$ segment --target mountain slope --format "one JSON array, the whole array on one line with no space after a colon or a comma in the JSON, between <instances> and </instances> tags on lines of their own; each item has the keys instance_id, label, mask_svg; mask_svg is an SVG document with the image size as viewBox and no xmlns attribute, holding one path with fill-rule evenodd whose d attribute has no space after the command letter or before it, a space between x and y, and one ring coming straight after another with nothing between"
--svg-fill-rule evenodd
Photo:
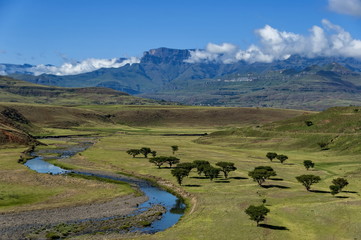
<instances>
[{"instance_id":1,"label":"mountain slope","mask_svg":"<svg viewBox=\"0 0 361 240\"><path fill-rule=\"evenodd\" d=\"M0 102L11 102L34 103L59 104L61 105L68 104L72 105L81 104L136 104L140 105L147 104L158 104L157 101L133 97L126 93L107 88L96 87L86 88L66 88L46 86L38 85L23 81L17 80L12 78L0 76Z\"/></svg>"},{"instance_id":2,"label":"mountain slope","mask_svg":"<svg viewBox=\"0 0 361 240\"><path fill-rule=\"evenodd\" d=\"M190 50L183 50L163 48L146 51L139 63L124 66L120 68L114 68L100 69L96 71L77 75L67 76L44 75L36 76L25 74L20 74L14 70L13 77L39 84L68 87L106 87L145 97L181 102L187 104L197 105L262 107L276 107L321 110L331 106L343 106L361 104L359 90L361 79L361 61L352 58L326 57L320 57L311 59L298 56L292 56L286 60L269 63L247 63L242 61L230 64L214 62L190 63L186 61L190 56Z\"/></svg>"}]
</instances>

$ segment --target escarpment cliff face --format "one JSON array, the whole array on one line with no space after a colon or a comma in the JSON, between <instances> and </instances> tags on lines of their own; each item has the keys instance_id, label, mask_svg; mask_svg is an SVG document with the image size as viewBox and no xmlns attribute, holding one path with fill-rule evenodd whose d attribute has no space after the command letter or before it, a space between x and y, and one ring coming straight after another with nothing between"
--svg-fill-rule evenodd
<instances>
[{"instance_id":1,"label":"escarpment cliff face","mask_svg":"<svg viewBox=\"0 0 361 240\"><path fill-rule=\"evenodd\" d=\"M28 132L34 127L28 119L27 119L20 113L16 109L8 107L4 107L6 108L0 109L0 145L10 145L8 144L17 145L37 145L41 143L32 136Z\"/></svg>"}]
</instances>

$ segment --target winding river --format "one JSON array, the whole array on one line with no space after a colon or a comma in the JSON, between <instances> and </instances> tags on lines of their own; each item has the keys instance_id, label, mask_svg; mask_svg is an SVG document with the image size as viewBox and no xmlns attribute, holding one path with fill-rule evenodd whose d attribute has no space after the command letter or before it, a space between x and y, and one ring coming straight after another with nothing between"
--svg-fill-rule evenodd
<instances>
[{"instance_id":1,"label":"winding river","mask_svg":"<svg viewBox=\"0 0 361 240\"><path fill-rule=\"evenodd\" d=\"M31 154L35 157L24 164L31 169L40 173L57 174L66 174L70 172L86 175L93 175L99 177L122 181L136 186L148 197L147 201L139 205L135 214L145 211L154 205L163 205L167 210L161 219L155 221L148 227L133 230L144 232L142 233L153 233L164 230L172 226L179 221L179 220L184 213L186 206L180 198L158 187L154 186L148 181L141 179L121 175L117 176L111 176L104 174L98 174L86 172L65 170L46 161L56 159L68 158L89 148L93 143L88 140L80 139L71 139L76 144L73 144L53 149L49 148L49 149L36 150ZM63 139L54 139L53 140L65 140ZM51 157L48 157L50 153Z\"/></svg>"}]
</instances>

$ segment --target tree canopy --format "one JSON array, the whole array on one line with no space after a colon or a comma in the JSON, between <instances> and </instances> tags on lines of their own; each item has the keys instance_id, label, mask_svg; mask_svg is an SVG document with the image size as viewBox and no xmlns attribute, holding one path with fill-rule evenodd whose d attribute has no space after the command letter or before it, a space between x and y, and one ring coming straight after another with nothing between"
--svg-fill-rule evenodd
<instances>
[{"instance_id":1,"label":"tree canopy","mask_svg":"<svg viewBox=\"0 0 361 240\"><path fill-rule=\"evenodd\" d=\"M266 216L270 211L269 209L262 204L262 205L257 206L251 205L245 210L245 212L248 216L249 215L251 220L256 221L257 225L258 226L259 226L259 222L264 221L264 220Z\"/></svg>"},{"instance_id":2,"label":"tree canopy","mask_svg":"<svg viewBox=\"0 0 361 240\"><path fill-rule=\"evenodd\" d=\"M217 162L216 165L220 167L222 172L224 173L224 176L227 180L229 172L234 171L237 169L234 165L234 163L230 162Z\"/></svg>"},{"instance_id":3,"label":"tree canopy","mask_svg":"<svg viewBox=\"0 0 361 240\"><path fill-rule=\"evenodd\" d=\"M220 168L216 168L210 165L209 165L205 167L203 171L204 171L205 176L211 180L212 181L213 179L218 177L221 170Z\"/></svg>"},{"instance_id":4,"label":"tree canopy","mask_svg":"<svg viewBox=\"0 0 361 240\"><path fill-rule=\"evenodd\" d=\"M149 154L153 151L149 148L147 147L143 147L140 149L140 153L144 155L145 158L147 158L148 154Z\"/></svg>"},{"instance_id":5,"label":"tree canopy","mask_svg":"<svg viewBox=\"0 0 361 240\"><path fill-rule=\"evenodd\" d=\"M249 176L261 186L266 180L272 176L276 176L277 175L276 173L271 167L267 166L259 166L254 169L254 170L249 172L248 175Z\"/></svg>"},{"instance_id":6,"label":"tree canopy","mask_svg":"<svg viewBox=\"0 0 361 240\"><path fill-rule=\"evenodd\" d=\"M196 169L197 167L197 172L200 176L204 171L204 169L208 166L210 166L210 163L208 161L202 160L194 160L193 162L195 166Z\"/></svg>"},{"instance_id":7,"label":"tree canopy","mask_svg":"<svg viewBox=\"0 0 361 240\"><path fill-rule=\"evenodd\" d=\"M180 150L178 149L180 148L176 145L172 145L174 146L171 146L173 154L174 155L176 151Z\"/></svg>"},{"instance_id":8,"label":"tree canopy","mask_svg":"<svg viewBox=\"0 0 361 240\"><path fill-rule=\"evenodd\" d=\"M184 177L185 177L189 175L189 171L187 169L181 168L175 168L171 170L171 174L175 177L176 177L178 184L181 185Z\"/></svg>"},{"instance_id":9,"label":"tree canopy","mask_svg":"<svg viewBox=\"0 0 361 240\"><path fill-rule=\"evenodd\" d=\"M277 153L273 152L268 152L266 155L266 156L270 161L274 161L272 160L277 157Z\"/></svg>"},{"instance_id":10,"label":"tree canopy","mask_svg":"<svg viewBox=\"0 0 361 240\"><path fill-rule=\"evenodd\" d=\"M282 155L277 155L276 157L283 165L283 162L287 160L288 158L288 156L284 155L280 154Z\"/></svg>"},{"instance_id":11,"label":"tree canopy","mask_svg":"<svg viewBox=\"0 0 361 240\"><path fill-rule=\"evenodd\" d=\"M141 154L140 149L130 149L126 151L126 153L133 156L133 158L138 155Z\"/></svg>"},{"instance_id":12,"label":"tree canopy","mask_svg":"<svg viewBox=\"0 0 361 240\"><path fill-rule=\"evenodd\" d=\"M308 168L313 168L315 164L310 160L304 160L303 164L308 171L310 169Z\"/></svg>"},{"instance_id":13,"label":"tree canopy","mask_svg":"<svg viewBox=\"0 0 361 240\"><path fill-rule=\"evenodd\" d=\"M307 191L310 191L310 188L312 184L317 183L322 179L318 176L312 175L301 175L296 177L297 181L301 183L306 187Z\"/></svg>"}]
</instances>

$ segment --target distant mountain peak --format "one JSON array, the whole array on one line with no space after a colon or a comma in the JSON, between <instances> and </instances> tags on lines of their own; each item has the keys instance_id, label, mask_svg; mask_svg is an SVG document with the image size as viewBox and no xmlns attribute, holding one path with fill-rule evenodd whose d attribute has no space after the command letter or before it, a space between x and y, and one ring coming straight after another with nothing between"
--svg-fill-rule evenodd
<instances>
[{"instance_id":1,"label":"distant mountain peak","mask_svg":"<svg viewBox=\"0 0 361 240\"><path fill-rule=\"evenodd\" d=\"M141 59L141 63L153 63L157 64L162 63L182 63L187 59L190 57L190 50L186 49L174 49L162 47L161 48L151 49L149 51L145 51L142 58Z\"/></svg>"}]
</instances>

